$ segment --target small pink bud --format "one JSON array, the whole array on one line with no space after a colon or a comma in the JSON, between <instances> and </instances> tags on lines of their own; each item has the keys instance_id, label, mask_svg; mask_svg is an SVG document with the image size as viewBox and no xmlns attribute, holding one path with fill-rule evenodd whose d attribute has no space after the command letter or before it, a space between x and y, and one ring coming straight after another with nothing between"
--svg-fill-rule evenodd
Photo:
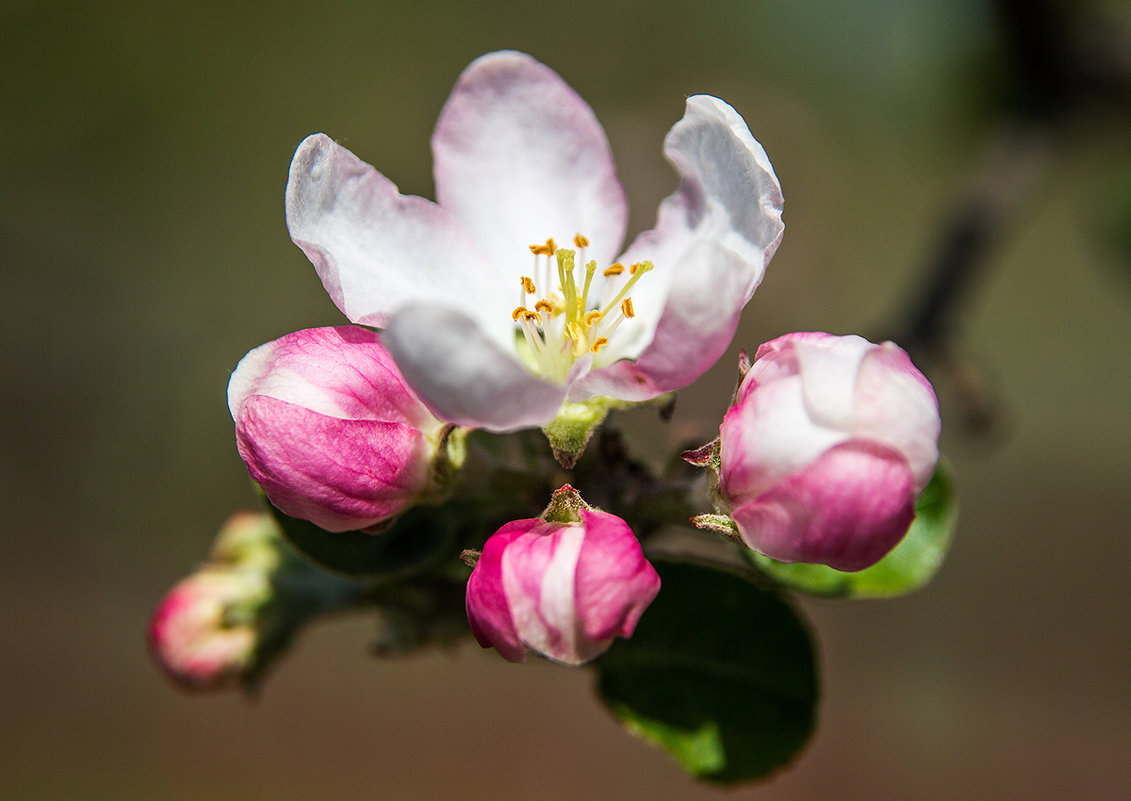
<instances>
[{"instance_id":1,"label":"small pink bud","mask_svg":"<svg viewBox=\"0 0 1131 801\"><path fill-rule=\"evenodd\" d=\"M170 678L186 689L203 690L223 689L238 685L245 672L252 667L259 636L248 611L270 596L267 574L251 569L203 569L180 581L161 601L150 623L148 638L151 652L160 666ZM232 608L238 608L245 613L233 615Z\"/></svg>"},{"instance_id":2,"label":"small pink bud","mask_svg":"<svg viewBox=\"0 0 1131 801\"><path fill-rule=\"evenodd\" d=\"M939 414L933 390L902 349L888 341L877 346L858 336L839 337L822 333L794 333L762 344L720 429L720 489L745 544L778 561L823 563L840 570L855 571L870 566L895 547L906 533L913 518L916 498L931 478L938 458Z\"/></svg>"},{"instance_id":3,"label":"small pink bud","mask_svg":"<svg viewBox=\"0 0 1131 801\"><path fill-rule=\"evenodd\" d=\"M551 522L538 518L514 521L500 528L487 541L467 585L466 608L473 633L484 648L495 647L508 661L524 661L526 648L560 663L579 666L606 651L616 636L630 637L641 615L660 590L660 577L643 555L639 543L625 521L611 514L582 508L578 510L579 522Z\"/></svg>"},{"instance_id":4,"label":"small pink bud","mask_svg":"<svg viewBox=\"0 0 1131 801\"><path fill-rule=\"evenodd\" d=\"M331 532L367 528L399 514L434 486L436 452L444 444L443 425L414 396L376 333L357 326L301 330L252 350L240 361L228 385L228 402L235 424L238 449L249 471L274 505L290 516L306 519Z\"/></svg>"}]
</instances>

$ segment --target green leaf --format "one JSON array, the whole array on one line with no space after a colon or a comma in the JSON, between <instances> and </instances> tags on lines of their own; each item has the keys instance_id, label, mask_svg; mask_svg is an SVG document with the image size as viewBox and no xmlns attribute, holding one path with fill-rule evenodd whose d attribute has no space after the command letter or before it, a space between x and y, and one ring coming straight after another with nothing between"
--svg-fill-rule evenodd
<instances>
[{"instance_id":1,"label":"green leaf","mask_svg":"<svg viewBox=\"0 0 1131 801\"><path fill-rule=\"evenodd\" d=\"M359 531L329 532L307 521L288 516L268 503L268 507L280 526L287 541L301 554L317 565L332 572L350 576L386 579L398 578L424 570L453 549L456 536L454 526L436 511L437 507L417 507L401 515L388 529L376 534Z\"/></svg>"},{"instance_id":2,"label":"green leaf","mask_svg":"<svg viewBox=\"0 0 1131 801\"><path fill-rule=\"evenodd\" d=\"M941 463L916 504L916 517L908 533L895 549L873 566L857 572L843 572L821 564L782 563L748 550L746 555L761 569L786 586L812 595L842 598L880 598L900 596L921 588L930 581L940 568L951 543L957 516L957 498L948 469Z\"/></svg>"},{"instance_id":3,"label":"green leaf","mask_svg":"<svg viewBox=\"0 0 1131 801\"><path fill-rule=\"evenodd\" d=\"M691 775L723 784L765 777L795 757L813 733L818 692L814 650L807 631L795 610L777 594L757 586L748 578L693 563L654 561L663 583L659 595L642 617L631 640L619 640L596 662L601 697L629 731L664 749Z\"/></svg>"}]
</instances>

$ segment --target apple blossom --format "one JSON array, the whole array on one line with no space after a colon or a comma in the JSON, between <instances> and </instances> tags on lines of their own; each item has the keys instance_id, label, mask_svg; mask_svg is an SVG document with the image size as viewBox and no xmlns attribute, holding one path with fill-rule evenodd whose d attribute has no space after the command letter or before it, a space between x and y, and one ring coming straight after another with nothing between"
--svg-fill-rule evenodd
<instances>
[{"instance_id":1,"label":"apple blossom","mask_svg":"<svg viewBox=\"0 0 1131 801\"><path fill-rule=\"evenodd\" d=\"M932 476L938 457L939 416L934 391L903 350L890 341L877 345L857 336L838 337L823 333L791 333L761 346L720 429L720 490L743 541L754 550L783 562L819 562L847 572L862 569L878 561L902 539L914 517L915 501Z\"/></svg>"},{"instance_id":2,"label":"apple blossom","mask_svg":"<svg viewBox=\"0 0 1131 801\"><path fill-rule=\"evenodd\" d=\"M630 637L641 615L660 590L660 577L643 555L638 541L626 523L616 515L580 507L576 521L556 522L538 518L519 520L506 524L488 539L467 584L466 609L473 634L484 648L493 647L510 662L524 661L526 648L563 664L576 665L589 661L607 650L615 636ZM554 495L556 502L562 493L576 493L566 485Z\"/></svg>"},{"instance_id":3,"label":"apple blossom","mask_svg":"<svg viewBox=\"0 0 1131 801\"><path fill-rule=\"evenodd\" d=\"M437 460L448 459L447 428L424 407L406 384L378 334L357 326L301 330L251 350L239 363L228 384L228 403L235 425L238 450L249 471L274 505L289 515L305 519L331 531L367 528L393 517L435 486Z\"/></svg>"},{"instance_id":4,"label":"apple blossom","mask_svg":"<svg viewBox=\"0 0 1131 801\"><path fill-rule=\"evenodd\" d=\"M255 654L260 638L253 614L242 615L235 621L227 619L230 606L257 607L271 598L268 574L255 569L206 568L184 578L162 599L150 623L148 637L151 652L159 665L172 680L186 689L203 690L223 689L238 685L255 664Z\"/></svg>"},{"instance_id":5,"label":"apple blossom","mask_svg":"<svg viewBox=\"0 0 1131 801\"><path fill-rule=\"evenodd\" d=\"M440 116L432 140L437 202L401 194L391 181L323 134L310 135L297 149L290 170L285 206L291 239L309 256L333 301L352 322L383 328L384 340L408 382L436 416L456 424L502 432L544 425L555 418L563 404L607 397L636 403L688 385L714 363L731 341L742 309L758 285L782 235L780 186L767 157L739 115L722 100L701 94L688 99L684 117L668 132L663 151L680 175L681 187L661 204L656 224L615 258L626 230L626 204L606 138L591 109L556 73L527 55L510 51L487 54L473 62L460 77Z\"/></svg>"}]
</instances>

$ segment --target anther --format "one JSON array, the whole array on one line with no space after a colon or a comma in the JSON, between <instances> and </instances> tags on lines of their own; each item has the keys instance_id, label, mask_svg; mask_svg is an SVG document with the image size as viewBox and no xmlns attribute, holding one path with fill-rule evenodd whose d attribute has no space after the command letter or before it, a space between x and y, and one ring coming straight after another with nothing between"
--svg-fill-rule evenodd
<instances>
[{"instance_id":1,"label":"anther","mask_svg":"<svg viewBox=\"0 0 1131 801\"><path fill-rule=\"evenodd\" d=\"M601 319L604 313L598 310L594 310L585 314L585 315L582 321L584 326L588 328Z\"/></svg>"},{"instance_id":2,"label":"anther","mask_svg":"<svg viewBox=\"0 0 1131 801\"><path fill-rule=\"evenodd\" d=\"M526 310L522 314L523 319L531 321L541 325L542 321L541 315L534 311L530 311Z\"/></svg>"},{"instance_id":3,"label":"anther","mask_svg":"<svg viewBox=\"0 0 1131 801\"><path fill-rule=\"evenodd\" d=\"M535 294L537 290L533 281L530 277L522 276L521 279L521 283L524 289L527 294Z\"/></svg>"},{"instance_id":4,"label":"anther","mask_svg":"<svg viewBox=\"0 0 1131 801\"><path fill-rule=\"evenodd\" d=\"M548 299L542 299L537 301L534 307L535 311L543 312L552 315L554 311L554 305Z\"/></svg>"},{"instance_id":5,"label":"anther","mask_svg":"<svg viewBox=\"0 0 1131 801\"><path fill-rule=\"evenodd\" d=\"M584 248L589 245L589 241L586 237L579 233L577 233L573 239L574 244L579 248Z\"/></svg>"},{"instance_id":6,"label":"anther","mask_svg":"<svg viewBox=\"0 0 1131 801\"><path fill-rule=\"evenodd\" d=\"M630 318L634 317L634 311L632 302L630 297L626 297L622 302L620 307L623 314L626 318Z\"/></svg>"},{"instance_id":7,"label":"anther","mask_svg":"<svg viewBox=\"0 0 1131 801\"><path fill-rule=\"evenodd\" d=\"M620 263L618 262L611 265L603 271L603 276L608 277L617 276L623 274L625 267Z\"/></svg>"},{"instance_id":8,"label":"anther","mask_svg":"<svg viewBox=\"0 0 1131 801\"><path fill-rule=\"evenodd\" d=\"M557 249L557 247L553 239L549 238L544 244L538 245L539 244L529 245L529 248L533 254L550 256L554 254Z\"/></svg>"},{"instance_id":9,"label":"anther","mask_svg":"<svg viewBox=\"0 0 1131 801\"><path fill-rule=\"evenodd\" d=\"M598 337L593 343L590 348L590 351L596 354L600 351L601 348L608 344L608 337Z\"/></svg>"},{"instance_id":10,"label":"anther","mask_svg":"<svg viewBox=\"0 0 1131 801\"><path fill-rule=\"evenodd\" d=\"M512 313L512 320L517 322L519 318L525 315L529 311L523 306L517 306Z\"/></svg>"}]
</instances>

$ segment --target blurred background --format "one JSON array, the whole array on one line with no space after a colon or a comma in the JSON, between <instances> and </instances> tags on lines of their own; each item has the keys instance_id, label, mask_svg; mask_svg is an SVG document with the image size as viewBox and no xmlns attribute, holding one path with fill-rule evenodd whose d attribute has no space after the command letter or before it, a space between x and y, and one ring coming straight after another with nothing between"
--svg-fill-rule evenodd
<instances>
[{"instance_id":1,"label":"blurred background","mask_svg":"<svg viewBox=\"0 0 1131 801\"><path fill-rule=\"evenodd\" d=\"M6 0L0 8L0 534L0 687L0 795L7 799L712 799L720 791L688 781L665 755L624 734L591 695L592 675L539 663L516 667L473 645L385 662L368 657L374 622L362 615L315 624L251 702L235 695L189 697L168 686L147 659L143 633L153 604L199 560L228 512L254 504L224 401L229 372L248 349L296 329L342 321L283 225L283 190L292 149L310 132L326 131L412 193L432 196L429 132L456 76L475 56L499 48L525 49L557 70L589 101L606 127L631 204L630 236L652 224L657 204L676 184L659 148L689 93L715 93L736 107L771 156L785 193L785 241L746 314L732 353L679 401L674 422L641 451L652 459L687 439L710 440L733 384L733 354L792 329L902 337L940 390L945 442L963 496L960 526L948 564L930 587L898 602L804 603L820 646L824 693L817 736L794 764L768 782L727 793L728 797L790 799L1125 799L1131 791L1131 638L1127 637L1131 437L1131 15L1125 3L880 0L511 2L204 2L94 4ZM948 277L917 307L933 269Z\"/></svg>"}]
</instances>

